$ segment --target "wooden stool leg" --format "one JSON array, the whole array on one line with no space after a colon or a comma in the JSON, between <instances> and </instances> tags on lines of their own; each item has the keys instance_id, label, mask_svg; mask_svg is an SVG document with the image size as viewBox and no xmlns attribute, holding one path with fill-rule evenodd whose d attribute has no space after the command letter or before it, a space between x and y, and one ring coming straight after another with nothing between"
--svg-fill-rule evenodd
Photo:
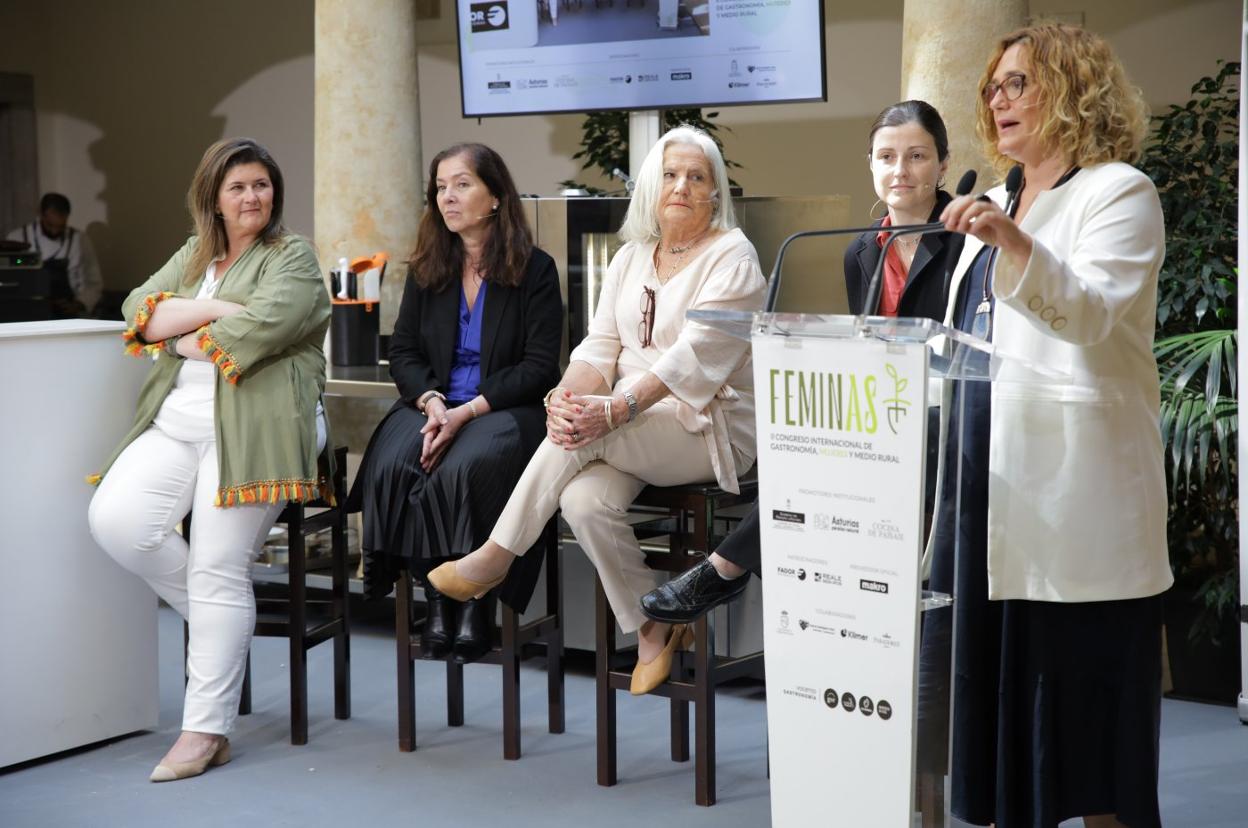
<instances>
[{"instance_id":1,"label":"wooden stool leg","mask_svg":"<svg viewBox=\"0 0 1248 828\"><path fill-rule=\"evenodd\" d=\"M503 720L504 758L508 760L520 759L521 754L520 709L520 654L517 641L519 629L519 617L511 607L503 605L502 609L501 650L501 664L503 680Z\"/></svg>"},{"instance_id":2,"label":"wooden stool leg","mask_svg":"<svg viewBox=\"0 0 1248 828\"><path fill-rule=\"evenodd\" d=\"M464 722L464 665L449 658L446 663L447 671L447 712L448 726L462 726Z\"/></svg>"},{"instance_id":3,"label":"wooden stool leg","mask_svg":"<svg viewBox=\"0 0 1248 828\"><path fill-rule=\"evenodd\" d=\"M331 606L332 615L339 625L333 639L334 675L334 714L336 719L349 719L351 714L349 594L349 582L346 541L346 513L342 510L346 491L338 491L337 518L331 531L333 578Z\"/></svg>"},{"instance_id":4,"label":"wooden stool leg","mask_svg":"<svg viewBox=\"0 0 1248 828\"><path fill-rule=\"evenodd\" d=\"M300 513L288 522L288 537L289 560L288 580L289 602L289 662L291 693L291 743L295 745L307 744L308 734L307 695L306 600L306 562L302 518Z\"/></svg>"},{"instance_id":5,"label":"wooden stool leg","mask_svg":"<svg viewBox=\"0 0 1248 828\"><path fill-rule=\"evenodd\" d=\"M554 517L548 527L548 543L546 560L547 572L546 596L547 600L547 614L555 616L555 628L549 635L546 643L548 691L548 729L551 734L565 733L565 661L563 627L563 603L559 564L559 539L557 517Z\"/></svg>"},{"instance_id":6,"label":"wooden stool leg","mask_svg":"<svg viewBox=\"0 0 1248 828\"><path fill-rule=\"evenodd\" d=\"M706 616L702 616L695 624L694 682L695 732L695 803L701 806L712 806L716 797L715 770L715 687L713 641Z\"/></svg>"},{"instance_id":7,"label":"wooden stool leg","mask_svg":"<svg viewBox=\"0 0 1248 828\"><path fill-rule=\"evenodd\" d=\"M684 762L689 760L689 702L685 700L670 699L671 760L675 762ZM685 677L685 669L686 653L677 653L673 660L670 680L680 680Z\"/></svg>"},{"instance_id":8,"label":"wooden stool leg","mask_svg":"<svg viewBox=\"0 0 1248 828\"><path fill-rule=\"evenodd\" d=\"M597 734L597 781L600 786L614 786L617 781L616 720L616 702L615 691L610 686L609 674L615 651L615 622L604 592L601 580L596 578L595 616L596 622L596 682Z\"/></svg>"},{"instance_id":9,"label":"wooden stool leg","mask_svg":"<svg viewBox=\"0 0 1248 828\"><path fill-rule=\"evenodd\" d=\"M945 828L944 779L943 775L929 771L924 771L919 773L919 795L922 812L922 822L923 828Z\"/></svg>"},{"instance_id":10,"label":"wooden stool leg","mask_svg":"<svg viewBox=\"0 0 1248 828\"><path fill-rule=\"evenodd\" d=\"M409 570L404 567L396 583L395 592L396 610L395 631L397 679L398 733L399 750L404 753L416 750L414 667L411 650L412 578Z\"/></svg>"}]
</instances>

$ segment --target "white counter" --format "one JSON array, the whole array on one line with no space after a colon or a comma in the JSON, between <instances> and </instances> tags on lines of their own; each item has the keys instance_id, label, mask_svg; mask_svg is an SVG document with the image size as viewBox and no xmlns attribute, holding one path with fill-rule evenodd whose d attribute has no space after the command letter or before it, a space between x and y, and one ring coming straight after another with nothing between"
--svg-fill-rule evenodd
<instances>
[{"instance_id":1,"label":"white counter","mask_svg":"<svg viewBox=\"0 0 1248 828\"><path fill-rule=\"evenodd\" d=\"M90 538L85 515L93 489L83 478L97 469L127 430L133 416L137 392L151 362L124 356L120 335L123 324L85 319L0 324L0 573L0 767L154 726L158 715L156 597L142 581L119 568Z\"/></svg>"}]
</instances>

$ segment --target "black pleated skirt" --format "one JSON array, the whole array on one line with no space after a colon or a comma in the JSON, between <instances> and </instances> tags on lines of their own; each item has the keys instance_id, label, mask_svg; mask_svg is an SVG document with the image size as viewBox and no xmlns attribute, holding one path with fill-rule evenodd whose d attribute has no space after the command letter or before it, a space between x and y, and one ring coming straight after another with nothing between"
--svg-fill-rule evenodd
<instances>
[{"instance_id":1,"label":"black pleated skirt","mask_svg":"<svg viewBox=\"0 0 1248 828\"><path fill-rule=\"evenodd\" d=\"M460 430L438 466L428 475L419 465L426 416L401 401L387 414L370 441L348 500L348 509L362 512L365 594L374 598L386 596L401 567L410 567L420 577L439 561L462 556L486 542L515 485L544 434L544 413L541 406L523 406L489 413L468 422ZM499 598L521 613L531 597L542 561L539 549L519 558L499 590Z\"/></svg>"}]
</instances>

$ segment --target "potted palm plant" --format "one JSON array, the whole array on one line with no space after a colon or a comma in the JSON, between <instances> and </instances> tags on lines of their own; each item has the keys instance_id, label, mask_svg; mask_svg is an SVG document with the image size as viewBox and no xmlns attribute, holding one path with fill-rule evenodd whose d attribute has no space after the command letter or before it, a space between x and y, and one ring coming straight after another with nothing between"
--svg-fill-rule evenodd
<instances>
[{"instance_id":1,"label":"potted palm plant","mask_svg":"<svg viewBox=\"0 0 1248 828\"><path fill-rule=\"evenodd\" d=\"M1155 349L1162 381L1161 425L1169 484L1168 545L1177 584L1166 596L1167 641L1175 695L1233 703L1239 690L1239 649L1237 645L1238 570L1237 343L1236 291L1239 63L1223 63L1216 76L1203 78L1192 87L1192 99L1155 119L1154 130L1141 165L1157 186L1167 226L1167 257L1160 276Z\"/></svg>"}]
</instances>

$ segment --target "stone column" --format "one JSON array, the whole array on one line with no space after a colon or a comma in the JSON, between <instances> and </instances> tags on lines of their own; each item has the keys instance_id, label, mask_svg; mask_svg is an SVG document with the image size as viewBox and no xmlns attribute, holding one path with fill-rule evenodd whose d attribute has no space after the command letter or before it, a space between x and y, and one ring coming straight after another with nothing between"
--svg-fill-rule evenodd
<instances>
[{"instance_id":1,"label":"stone column","mask_svg":"<svg viewBox=\"0 0 1248 828\"><path fill-rule=\"evenodd\" d=\"M1029 0L904 0L901 99L923 99L937 108L946 123L950 141L950 163L947 188L952 192L964 171L973 167L979 174L976 190L987 189L997 178L985 162L975 130L975 113L980 75L997 39L1026 22L1029 11Z\"/></svg>"},{"instance_id":2,"label":"stone column","mask_svg":"<svg viewBox=\"0 0 1248 828\"><path fill-rule=\"evenodd\" d=\"M401 296L405 261L414 246L423 200L417 64L417 7L411 0L315 0L315 51L314 212L315 240L326 272L341 258L386 252L391 259L382 292L381 332L391 332Z\"/></svg>"}]
</instances>

